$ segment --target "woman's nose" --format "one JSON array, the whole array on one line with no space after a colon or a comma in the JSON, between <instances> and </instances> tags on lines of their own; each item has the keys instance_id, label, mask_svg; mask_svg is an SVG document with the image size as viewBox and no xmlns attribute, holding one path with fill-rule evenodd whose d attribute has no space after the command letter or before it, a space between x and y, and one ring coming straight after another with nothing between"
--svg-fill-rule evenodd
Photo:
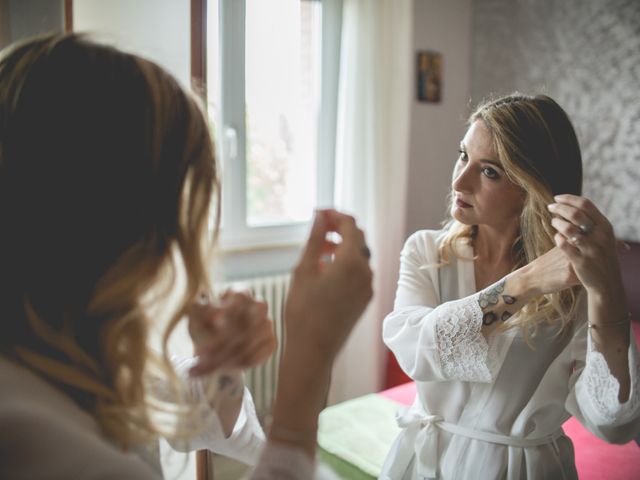
<instances>
[{"instance_id":1,"label":"woman's nose","mask_svg":"<svg viewBox=\"0 0 640 480\"><path fill-rule=\"evenodd\" d=\"M467 192L471 190L471 178L469 166L468 164L457 167L454 171L452 186L453 190L461 192Z\"/></svg>"}]
</instances>

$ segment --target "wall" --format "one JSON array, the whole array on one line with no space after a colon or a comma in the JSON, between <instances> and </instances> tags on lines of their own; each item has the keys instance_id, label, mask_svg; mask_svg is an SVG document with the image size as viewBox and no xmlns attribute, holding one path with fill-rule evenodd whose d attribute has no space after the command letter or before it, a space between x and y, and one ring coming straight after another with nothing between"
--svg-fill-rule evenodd
<instances>
[{"instance_id":1,"label":"wall","mask_svg":"<svg viewBox=\"0 0 640 480\"><path fill-rule=\"evenodd\" d=\"M434 50L443 54L442 101L437 104L413 102L411 113L410 156L408 190L407 194L406 231L407 236L419 228L438 228L446 213L446 197L449 191L452 171L460 141L464 134L466 117L469 111L468 103L470 92L471 13L472 0L441 1L437 0L415 0L414 13L414 50Z\"/></svg>"},{"instance_id":2,"label":"wall","mask_svg":"<svg viewBox=\"0 0 640 480\"><path fill-rule=\"evenodd\" d=\"M475 102L491 92L506 93L517 89L524 92L544 92L555 98L567 111L574 123L582 148L584 168L584 193L594 201L613 222L618 238L640 241L640 110L640 3L636 0L560 0L517 1L509 0L475 0L473 4L472 95Z\"/></svg>"},{"instance_id":3,"label":"wall","mask_svg":"<svg viewBox=\"0 0 640 480\"><path fill-rule=\"evenodd\" d=\"M47 33L63 31L64 26L63 5L63 0L0 0L0 49L11 43L33 36Z\"/></svg>"},{"instance_id":4,"label":"wall","mask_svg":"<svg viewBox=\"0 0 640 480\"><path fill-rule=\"evenodd\" d=\"M156 62L171 72L186 88L190 87L190 0L75 0L73 7L74 31L90 32L100 39L114 44L120 48L146 57Z\"/></svg>"}]
</instances>

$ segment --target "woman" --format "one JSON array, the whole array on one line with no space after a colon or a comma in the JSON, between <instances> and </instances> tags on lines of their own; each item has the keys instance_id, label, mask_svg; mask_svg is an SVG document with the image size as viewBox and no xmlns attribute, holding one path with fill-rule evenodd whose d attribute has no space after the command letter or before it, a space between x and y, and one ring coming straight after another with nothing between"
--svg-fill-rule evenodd
<instances>
[{"instance_id":1,"label":"woman","mask_svg":"<svg viewBox=\"0 0 640 480\"><path fill-rule=\"evenodd\" d=\"M413 406L398 416L401 432L384 464L382 479L446 478L577 479L572 443L560 427L573 414L592 432L611 443L631 440L640 427L639 372L637 349L631 338L624 291L616 256L616 242L611 225L592 203L580 196L582 179L581 154L569 117L550 97L513 94L481 105L471 117L453 173L450 220L442 231L418 231L408 239L401 255L401 267L394 309L384 320L383 337L406 373L417 382L418 394Z\"/></svg>"},{"instance_id":2,"label":"woman","mask_svg":"<svg viewBox=\"0 0 640 480\"><path fill-rule=\"evenodd\" d=\"M212 241L207 227L218 179L208 125L197 104L170 75L151 62L73 35L32 40L5 51L0 59L0 289L0 312L4 326L0 344L0 478L161 478L155 444L161 434L183 448L208 447L255 463L264 442L247 392L235 371L261 362L274 351L275 342L265 306L242 294L229 293L211 303L208 255ZM352 218L332 210L317 212L308 242L293 277L285 312L287 342L283 354L272 427L253 478L311 478L318 414L323 405L333 359L371 297L371 273L363 234ZM187 317L197 357L177 362L178 374L169 360L168 343L175 326ZM169 319L162 329L160 354L149 346L159 314ZM343 240L339 245L326 241L328 232L337 232ZM320 260L333 253L331 264Z\"/></svg>"}]
</instances>

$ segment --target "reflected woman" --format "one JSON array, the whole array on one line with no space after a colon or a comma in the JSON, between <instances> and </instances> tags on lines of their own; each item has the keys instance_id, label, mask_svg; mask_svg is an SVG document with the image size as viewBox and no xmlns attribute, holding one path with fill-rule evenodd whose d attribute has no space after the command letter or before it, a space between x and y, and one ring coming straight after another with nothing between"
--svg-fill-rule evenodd
<instances>
[{"instance_id":1,"label":"reflected woman","mask_svg":"<svg viewBox=\"0 0 640 480\"><path fill-rule=\"evenodd\" d=\"M639 370L637 348L633 340L616 252L616 241L609 220L588 200L581 196L582 170L579 145L570 120L561 107L549 97L514 94L483 104L472 114L453 172L450 219L442 231L417 231L407 241L401 255L401 267L394 309L384 320L383 337L405 372L417 383L418 394L412 407L397 417L402 430L385 462L381 479L445 478L577 479L572 443L560 427L572 415L598 437L613 443L630 441L640 429Z\"/></svg>"},{"instance_id":2,"label":"reflected woman","mask_svg":"<svg viewBox=\"0 0 640 480\"><path fill-rule=\"evenodd\" d=\"M248 392L243 387L240 375L226 376L219 372L237 371L263 362L275 349L275 340L265 305L242 294L228 294L212 305L202 300L211 294L209 251L213 240L208 231L211 205L219 193L214 150L206 118L195 99L168 73L150 61L91 41L78 35L40 37L6 49L0 56L0 319L0 479L162 479L156 440L162 435L186 449L207 448L257 465L251 479L313 478L318 413L324 406L332 362L371 297L371 273L364 236L353 218L330 209L317 213L305 250L293 274L285 308L285 344L281 361L272 424L265 442ZM170 362L168 343L179 322L188 322L197 357L175 365ZM149 339L155 328L162 331L163 349L160 353L151 349ZM326 239L329 232L337 232L342 241L337 245ZM153 311L171 319L163 329ZM330 253L332 262L321 260Z\"/></svg>"}]
</instances>

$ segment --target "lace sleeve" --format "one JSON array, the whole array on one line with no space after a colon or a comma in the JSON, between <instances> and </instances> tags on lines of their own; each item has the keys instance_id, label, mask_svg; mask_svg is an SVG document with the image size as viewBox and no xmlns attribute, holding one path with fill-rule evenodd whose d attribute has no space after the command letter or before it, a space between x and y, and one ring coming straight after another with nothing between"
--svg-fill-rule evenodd
<instances>
[{"instance_id":1,"label":"lace sleeve","mask_svg":"<svg viewBox=\"0 0 640 480\"><path fill-rule=\"evenodd\" d=\"M243 374L239 371L227 374L228 381L233 383L225 388L221 388L214 392L214 398L207 398L208 382L221 380L217 377L212 376L205 379L189 377L188 371L195 364L196 360L190 357L186 358L176 356L171 359L178 375L185 384L195 408L202 410L198 425L193 426L196 433L187 440L180 440L168 439L170 445L177 451L191 451L205 449L230 457L250 465L256 464L266 440L261 426L258 420L251 394L244 384ZM222 426L219 408L225 399L235 402L241 402L240 409L231 434L227 437ZM236 395L237 399L231 397Z\"/></svg>"},{"instance_id":2,"label":"lace sleeve","mask_svg":"<svg viewBox=\"0 0 640 480\"><path fill-rule=\"evenodd\" d=\"M479 306L477 294L461 299L441 303L437 270L432 266L438 262L438 250L434 235L418 232L409 238L401 254L401 264L394 309L383 321L383 340L393 353L404 372L415 381L444 381L452 380L490 382L495 366L492 342L485 339L481 331L482 323L482 312Z\"/></svg>"},{"instance_id":3,"label":"lace sleeve","mask_svg":"<svg viewBox=\"0 0 640 480\"><path fill-rule=\"evenodd\" d=\"M477 294L454 302L450 302L434 310L432 314L435 322L436 341L440 357L442 371L445 378L463 381L488 382L492 381L492 373L495 369L495 353L481 332L482 322L482 311L478 303Z\"/></svg>"},{"instance_id":4,"label":"lace sleeve","mask_svg":"<svg viewBox=\"0 0 640 480\"><path fill-rule=\"evenodd\" d=\"M398 309L387 316L383 326L383 339L395 355L401 367L413 380L420 381L456 380L488 383L492 381L500 363L499 359L506 341L501 342L496 334L486 339L481 330L483 313L478 303L478 294L458 300L447 302L435 308L417 306Z\"/></svg>"},{"instance_id":5,"label":"lace sleeve","mask_svg":"<svg viewBox=\"0 0 640 480\"><path fill-rule=\"evenodd\" d=\"M620 385L618 381L611 373L605 358L601 353L594 349L589 334L585 368L580 379L584 386L586 410L599 425L618 425L627 423L640 413L640 393L638 389L638 377L640 373L640 365L639 360L633 339L633 334L629 352L629 368L631 384L629 399L624 403L619 403L618 397Z\"/></svg>"},{"instance_id":6,"label":"lace sleeve","mask_svg":"<svg viewBox=\"0 0 640 480\"><path fill-rule=\"evenodd\" d=\"M619 383L611 373L604 356L593 348L586 322L581 322L576 328L571 346L574 369L569 381L570 390L565 403L566 410L573 415L593 434L610 443L625 443L635 438L640 428L640 394L638 380L640 373L640 367L637 349L633 335L629 349L629 368L631 384L629 400L621 405L618 399Z\"/></svg>"}]
</instances>

